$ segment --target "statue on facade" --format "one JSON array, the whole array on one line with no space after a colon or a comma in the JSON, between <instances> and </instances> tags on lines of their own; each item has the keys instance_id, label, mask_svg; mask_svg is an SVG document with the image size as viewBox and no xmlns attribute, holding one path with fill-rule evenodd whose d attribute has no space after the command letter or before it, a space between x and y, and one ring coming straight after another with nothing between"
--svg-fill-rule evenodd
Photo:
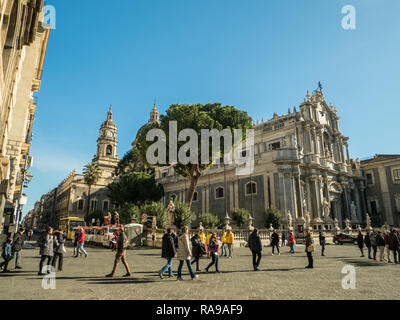
<instances>
[{"instance_id":1,"label":"statue on facade","mask_svg":"<svg viewBox=\"0 0 400 320\"><path fill-rule=\"evenodd\" d=\"M303 214L305 215L307 211L306 196L306 194L304 194L303 205Z\"/></svg>"},{"instance_id":2,"label":"statue on facade","mask_svg":"<svg viewBox=\"0 0 400 320\"><path fill-rule=\"evenodd\" d=\"M114 222L115 224L119 224L119 215L117 211L115 211L114 214Z\"/></svg>"},{"instance_id":3,"label":"statue on facade","mask_svg":"<svg viewBox=\"0 0 400 320\"><path fill-rule=\"evenodd\" d=\"M295 134L291 136L291 147L293 148L297 148L297 138Z\"/></svg>"},{"instance_id":4,"label":"statue on facade","mask_svg":"<svg viewBox=\"0 0 400 320\"><path fill-rule=\"evenodd\" d=\"M292 221L292 216L290 212L290 210L288 210L287 219L288 228L289 230L293 230Z\"/></svg>"},{"instance_id":5,"label":"statue on facade","mask_svg":"<svg viewBox=\"0 0 400 320\"><path fill-rule=\"evenodd\" d=\"M334 222L334 230L339 231L340 231L340 228L338 224L338 221L335 217Z\"/></svg>"},{"instance_id":6,"label":"statue on facade","mask_svg":"<svg viewBox=\"0 0 400 320\"><path fill-rule=\"evenodd\" d=\"M353 221L357 220L356 208L356 204L355 206L354 201L352 201L350 205L351 216L351 220Z\"/></svg>"},{"instance_id":7,"label":"statue on facade","mask_svg":"<svg viewBox=\"0 0 400 320\"><path fill-rule=\"evenodd\" d=\"M330 202L325 198L324 197L323 206L323 216L326 221L329 217L330 213Z\"/></svg>"},{"instance_id":8,"label":"statue on facade","mask_svg":"<svg viewBox=\"0 0 400 320\"><path fill-rule=\"evenodd\" d=\"M305 228L306 230L310 229L310 225L311 221L310 213L307 211L305 215Z\"/></svg>"},{"instance_id":9,"label":"statue on facade","mask_svg":"<svg viewBox=\"0 0 400 320\"><path fill-rule=\"evenodd\" d=\"M167 208L168 216L168 225L172 225L174 221L173 217L173 213L175 209L175 206L172 200L170 200L170 201Z\"/></svg>"}]
</instances>

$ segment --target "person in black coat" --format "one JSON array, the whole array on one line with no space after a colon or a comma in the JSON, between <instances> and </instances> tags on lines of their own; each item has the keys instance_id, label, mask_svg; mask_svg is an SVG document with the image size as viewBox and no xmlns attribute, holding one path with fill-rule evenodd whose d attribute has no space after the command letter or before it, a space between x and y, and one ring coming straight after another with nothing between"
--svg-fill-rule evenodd
<instances>
[{"instance_id":1,"label":"person in black coat","mask_svg":"<svg viewBox=\"0 0 400 320\"><path fill-rule=\"evenodd\" d=\"M364 242L366 247L367 247L368 251L368 259L372 259L371 254L371 249L372 245L371 244L371 240L369 232L367 232L364 238Z\"/></svg>"},{"instance_id":2,"label":"person in black coat","mask_svg":"<svg viewBox=\"0 0 400 320\"><path fill-rule=\"evenodd\" d=\"M251 250L253 257L253 265L254 271L259 271L259 265L261 260L262 254L262 242L257 229L253 229L255 230L250 234L248 242L250 250ZM257 261L256 259L257 256Z\"/></svg>"},{"instance_id":3,"label":"person in black coat","mask_svg":"<svg viewBox=\"0 0 400 320\"><path fill-rule=\"evenodd\" d=\"M324 234L321 233L323 232L319 232L319 240L321 248L321 255L324 256L325 249L326 243L326 238Z\"/></svg>"},{"instance_id":4,"label":"person in black coat","mask_svg":"<svg viewBox=\"0 0 400 320\"><path fill-rule=\"evenodd\" d=\"M21 264L21 259L22 247L24 243L23 235L25 231L24 228L21 227L17 233L15 235L13 239L12 251L16 258L15 261L15 269L22 269Z\"/></svg>"},{"instance_id":5,"label":"person in black coat","mask_svg":"<svg viewBox=\"0 0 400 320\"><path fill-rule=\"evenodd\" d=\"M361 232L360 230L357 238L358 246L359 247L362 254L361 257L364 257L363 249L364 245L364 238Z\"/></svg>"},{"instance_id":6,"label":"person in black coat","mask_svg":"<svg viewBox=\"0 0 400 320\"><path fill-rule=\"evenodd\" d=\"M168 270L170 279L172 276L173 278L172 268L172 264L173 258L177 257L176 256L176 252L174 240L172 236L173 233L171 229L167 229L167 231L163 237L162 242L162 255L161 253L162 258L168 259L167 260L167 264L160 270L159 275L162 280L163 278L163 273Z\"/></svg>"},{"instance_id":7,"label":"person in black coat","mask_svg":"<svg viewBox=\"0 0 400 320\"><path fill-rule=\"evenodd\" d=\"M276 246L278 253L278 255L280 255L279 244L279 236L275 229L271 236L272 255L274 255L274 250Z\"/></svg>"},{"instance_id":8,"label":"person in black coat","mask_svg":"<svg viewBox=\"0 0 400 320\"><path fill-rule=\"evenodd\" d=\"M52 261L52 266L55 268L58 257L58 271L62 271L63 263L63 254L65 239L64 234L62 230L58 230L55 234L55 240L54 253Z\"/></svg>"},{"instance_id":9,"label":"person in black coat","mask_svg":"<svg viewBox=\"0 0 400 320\"><path fill-rule=\"evenodd\" d=\"M199 239L199 235L197 234L196 234L191 238L192 246L192 254L194 259L192 260L191 264L197 263L196 264L196 271L201 271L199 268L199 260L201 256L202 252L202 245Z\"/></svg>"}]
</instances>

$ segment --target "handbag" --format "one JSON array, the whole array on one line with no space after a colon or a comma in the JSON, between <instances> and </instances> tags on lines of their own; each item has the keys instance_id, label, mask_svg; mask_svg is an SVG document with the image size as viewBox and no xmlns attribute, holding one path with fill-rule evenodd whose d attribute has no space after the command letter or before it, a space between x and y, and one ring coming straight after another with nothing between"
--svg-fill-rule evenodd
<instances>
[{"instance_id":1,"label":"handbag","mask_svg":"<svg viewBox=\"0 0 400 320\"><path fill-rule=\"evenodd\" d=\"M312 244L308 246L307 249L308 252L313 252L315 249L313 245Z\"/></svg>"}]
</instances>

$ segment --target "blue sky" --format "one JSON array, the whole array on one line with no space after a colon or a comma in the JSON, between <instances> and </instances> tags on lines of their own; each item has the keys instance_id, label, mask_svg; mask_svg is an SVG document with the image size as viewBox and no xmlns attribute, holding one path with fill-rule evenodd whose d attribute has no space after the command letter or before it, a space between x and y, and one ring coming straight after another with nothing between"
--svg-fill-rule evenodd
<instances>
[{"instance_id":1,"label":"blue sky","mask_svg":"<svg viewBox=\"0 0 400 320\"><path fill-rule=\"evenodd\" d=\"M271 118L274 112L282 114L302 102L307 91L316 89L318 81L322 82L326 101L331 101L338 110L342 134L350 137L349 146L350 156L363 158L378 153L399 153L398 130L400 115L398 97L400 82L400 20L397 15L400 10L400 1L396 0L200 0L84 0L48 0L47 4L56 7L56 29L52 31L47 52L34 126L31 153L34 157L33 179L26 191L29 198L24 213L33 207L35 201L60 183L74 167L79 173L96 152L96 141L101 123L105 120L109 104L113 105L114 119L118 127L118 154L122 157L129 149L139 127L147 121L155 98L161 114L173 103L196 103L219 102L246 110L254 120ZM357 30L344 30L341 25L342 16L341 10L344 5L352 5L356 8Z\"/></svg>"}]
</instances>

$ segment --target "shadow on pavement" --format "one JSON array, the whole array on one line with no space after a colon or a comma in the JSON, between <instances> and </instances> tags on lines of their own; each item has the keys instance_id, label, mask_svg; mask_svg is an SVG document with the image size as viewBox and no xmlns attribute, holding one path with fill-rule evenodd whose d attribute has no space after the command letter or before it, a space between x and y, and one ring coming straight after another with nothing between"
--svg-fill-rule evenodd
<instances>
[{"instance_id":1,"label":"shadow on pavement","mask_svg":"<svg viewBox=\"0 0 400 320\"><path fill-rule=\"evenodd\" d=\"M356 260L349 258L351 259L339 259L343 262L347 264L350 264L361 267L370 267L368 266L375 267L381 267L386 265L385 263L374 261L364 261Z\"/></svg>"},{"instance_id":2,"label":"shadow on pavement","mask_svg":"<svg viewBox=\"0 0 400 320\"><path fill-rule=\"evenodd\" d=\"M128 284L133 283L131 284L138 283L148 283L161 282L159 281L155 281L151 279L145 278L132 278L116 277L110 278L102 277L102 279L94 279L80 280L83 281L89 281L88 284L112 284L110 285L119 284Z\"/></svg>"}]
</instances>

